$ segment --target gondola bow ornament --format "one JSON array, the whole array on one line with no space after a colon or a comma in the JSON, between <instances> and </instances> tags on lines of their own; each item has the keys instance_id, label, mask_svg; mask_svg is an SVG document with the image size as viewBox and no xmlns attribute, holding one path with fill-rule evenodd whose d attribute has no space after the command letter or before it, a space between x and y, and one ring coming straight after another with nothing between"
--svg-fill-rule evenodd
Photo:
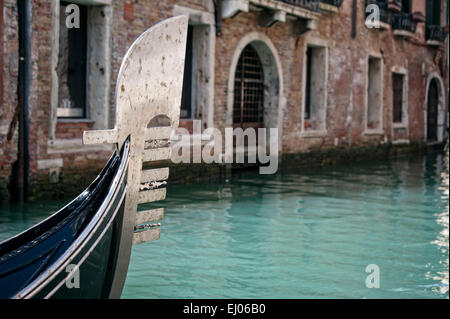
<instances>
[{"instance_id":1,"label":"gondola bow ornament","mask_svg":"<svg viewBox=\"0 0 450 319\"><path fill-rule=\"evenodd\" d=\"M150 222L163 219L163 208L137 212L138 204L146 203L165 199L167 188L146 189L140 185L167 180L169 173L169 168L162 168L143 170L143 164L147 162L167 160L171 157L171 146L146 148L146 145L160 141L169 140L173 130L179 125L179 120L185 57L188 16L178 16L161 22L145 32L133 43L124 59L117 79L115 100L116 110L116 127L111 130L84 131L83 144L94 144L117 143L120 148L129 136L130 148L124 213L122 225L117 267L111 290L111 298L119 298L127 273L132 245L158 239L160 235L160 228L147 227L139 227L139 225L151 225ZM157 126L162 122L158 118L167 119L171 126Z\"/></svg>"}]
</instances>

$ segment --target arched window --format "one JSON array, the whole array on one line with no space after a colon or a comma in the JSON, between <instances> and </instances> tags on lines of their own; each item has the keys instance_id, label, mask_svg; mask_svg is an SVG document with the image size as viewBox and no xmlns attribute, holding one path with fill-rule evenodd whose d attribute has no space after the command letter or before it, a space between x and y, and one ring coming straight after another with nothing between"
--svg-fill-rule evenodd
<instances>
[{"instance_id":1,"label":"arched window","mask_svg":"<svg viewBox=\"0 0 450 319\"><path fill-rule=\"evenodd\" d=\"M233 122L235 127L241 127L245 128L250 127L263 127L264 97L264 79L263 68L259 57L256 51L251 45L247 45L242 52L239 59L235 74L234 95Z\"/></svg>"},{"instance_id":2,"label":"arched window","mask_svg":"<svg viewBox=\"0 0 450 319\"><path fill-rule=\"evenodd\" d=\"M436 141L438 137L437 133L438 125L438 116L439 94L439 90L437 78L433 78L429 85L427 101L428 101L427 110L427 137L428 141Z\"/></svg>"}]
</instances>

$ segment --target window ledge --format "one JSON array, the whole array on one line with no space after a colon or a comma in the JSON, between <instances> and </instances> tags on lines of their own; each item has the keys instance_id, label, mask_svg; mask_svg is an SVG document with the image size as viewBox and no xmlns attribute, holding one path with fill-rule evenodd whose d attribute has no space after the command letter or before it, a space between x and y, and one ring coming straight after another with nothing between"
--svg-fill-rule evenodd
<instances>
[{"instance_id":1,"label":"window ledge","mask_svg":"<svg viewBox=\"0 0 450 319\"><path fill-rule=\"evenodd\" d=\"M110 152L115 148L112 144L85 145L82 143L82 139L74 138L76 139L61 139L49 140L47 145L47 154L60 154L75 153L98 152L103 152L101 151Z\"/></svg>"},{"instance_id":2,"label":"window ledge","mask_svg":"<svg viewBox=\"0 0 450 319\"><path fill-rule=\"evenodd\" d=\"M392 126L394 128L404 128L404 129L408 128L408 124L406 123L393 123Z\"/></svg>"},{"instance_id":3,"label":"window ledge","mask_svg":"<svg viewBox=\"0 0 450 319\"><path fill-rule=\"evenodd\" d=\"M92 119L80 118L58 118L57 121L59 123L93 123L96 121L90 120Z\"/></svg>"},{"instance_id":4,"label":"window ledge","mask_svg":"<svg viewBox=\"0 0 450 319\"><path fill-rule=\"evenodd\" d=\"M292 16L308 20L317 20L320 15L320 13L307 8L301 7L297 5L274 0L229 0L223 1L222 8L222 18L232 18L236 16L239 12L248 12L254 7L249 4L251 3L259 7L263 7L272 10L281 11Z\"/></svg>"},{"instance_id":5,"label":"window ledge","mask_svg":"<svg viewBox=\"0 0 450 319\"><path fill-rule=\"evenodd\" d=\"M375 25L366 22L365 24L368 29L375 30L379 30L383 31L388 30L391 28L390 24L389 24L385 22L380 21L378 27Z\"/></svg>"},{"instance_id":6,"label":"window ledge","mask_svg":"<svg viewBox=\"0 0 450 319\"><path fill-rule=\"evenodd\" d=\"M426 43L427 45L432 46L440 46L444 44L444 42L436 41L438 40L427 40Z\"/></svg>"},{"instance_id":7,"label":"window ledge","mask_svg":"<svg viewBox=\"0 0 450 319\"><path fill-rule=\"evenodd\" d=\"M319 8L321 12L329 14L330 13L337 13L339 9L339 8L333 5L321 2L319 4Z\"/></svg>"},{"instance_id":8,"label":"window ledge","mask_svg":"<svg viewBox=\"0 0 450 319\"><path fill-rule=\"evenodd\" d=\"M380 129L365 129L364 133L362 134L367 135L384 135L384 130Z\"/></svg>"},{"instance_id":9,"label":"window ledge","mask_svg":"<svg viewBox=\"0 0 450 319\"><path fill-rule=\"evenodd\" d=\"M393 31L393 35L396 36L402 37L408 39L408 38L412 38L414 35L414 33L409 31L403 30L399 30L397 29Z\"/></svg>"},{"instance_id":10,"label":"window ledge","mask_svg":"<svg viewBox=\"0 0 450 319\"><path fill-rule=\"evenodd\" d=\"M308 131L304 131L301 133L301 137L306 138L315 138L324 137L328 135L328 134L327 130L306 130Z\"/></svg>"}]
</instances>

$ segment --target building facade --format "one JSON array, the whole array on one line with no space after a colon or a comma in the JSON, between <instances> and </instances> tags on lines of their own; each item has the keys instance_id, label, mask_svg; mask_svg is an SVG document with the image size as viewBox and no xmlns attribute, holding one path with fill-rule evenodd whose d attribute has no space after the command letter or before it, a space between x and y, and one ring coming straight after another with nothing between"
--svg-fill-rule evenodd
<instances>
[{"instance_id":1,"label":"building facade","mask_svg":"<svg viewBox=\"0 0 450 319\"><path fill-rule=\"evenodd\" d=\"M202 128L249 127L278 128L281 154L302 154L324 149L349 149L356 147L421 143L441 143L447 139L448 115L448 0L170 0L164 1L142 0L0 0L0 199L6 199L25 189L31 197L37 192L64 195L64 190L70 188L79 189L87 185L99 171L112 151L111 145L83 146L81 138L83 130L112 128L114 124L114 103L115 83L122 59L131 43L146 29L164 19L181 14L189 15L189 23L180 126L193 133L193 120L202 120Z\"/></svg>"}]
</instances>

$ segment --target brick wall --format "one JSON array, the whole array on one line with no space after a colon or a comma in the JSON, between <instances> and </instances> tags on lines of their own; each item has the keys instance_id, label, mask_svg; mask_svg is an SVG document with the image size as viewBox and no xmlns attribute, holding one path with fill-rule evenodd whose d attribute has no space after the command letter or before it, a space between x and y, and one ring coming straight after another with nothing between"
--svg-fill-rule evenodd
<instances>
[{"instance_id":1,"label":"brick wall","mask_svg":"<svg viewBox=\"0 0 450 319\"><path fill-rule=\"evenodd\" d=\"M351 38L352 1L344 1L338 12L330 15L322 14L317 23L317 29L300 36L292 35L292 22L278 23L268 29L258 26L258 12L241 13L232 19L223 19L221 34L216 38L215 61L214 126L225 127L227 118L228 81L230 77L230 67L237 45L243 37L252 32L259 32L268 37L273 44L280 58L286 103L282 114L283 138L283 153L292 154L307 151L318 151L336 147L369 146L391 140L392 105L391 70L395 67L402 67L408 71L409 135L411 141L424 141L424 105L427 75L434 72L441 74L448 88L448 74L445 70L445 47L432 47L425 45L425 35L424 24L419 24L414 37L410 40L394 37L391 30L370 30L365 27L363 1L358 1L356 39ZM43 160L62 159L64 164L60 169L59 196L65 193L64 186L69 190L79 190L86 186L104 165L110 152L106 151L54 153L49 148L51 77L50 67L51 47L51 2L47 0L33 0L32 82L30 102L30 180L34 195L39 192L40 184L50 191L56 188L54 184L48 184L49 168L40 169L38 163ZM114 104L115 83L122 60L129 47L138 36L148 28L162 20L172 16L174 5L180 5L213 13L214 7L209 0L189 0L145 1L119 0L113 1L112 50L112 64L110 103ZM15 0L4 0L3 42L3 66L1 70L3 79L3 96L0 116L0 198L4 197L7 182L11 175L11 166L17 156L17 131L14 118L17 111L17 63L18 59L17 10ZM300 138L301 108L303 97L303 66L305 42L307 38L316 38L328 41L327 126L328 134L320 137ZM368 53L375 53L383 57L383 127L386 135L364 135L364 126L366 90L365 84ZM60 140L80 139L83 131L91 128L94 123L87 121L63 121L56 125L56 138ZM110 112L110 127L114 126L114 113ZM421 9L414 7L413 11Z\"/></svg>"}]
</instances>

